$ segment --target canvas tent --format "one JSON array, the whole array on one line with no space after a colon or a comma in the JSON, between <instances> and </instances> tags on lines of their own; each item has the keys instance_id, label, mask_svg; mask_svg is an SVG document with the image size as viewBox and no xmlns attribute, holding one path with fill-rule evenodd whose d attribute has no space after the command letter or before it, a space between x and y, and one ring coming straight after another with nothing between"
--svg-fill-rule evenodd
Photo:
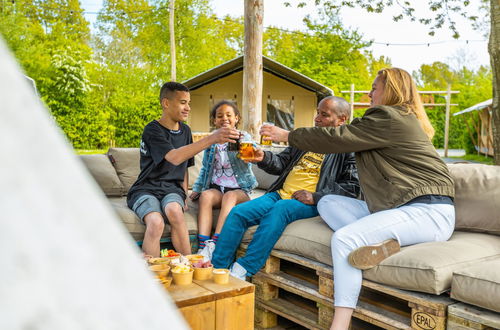
<instances>
[{"instance_id":1,"label":"canvas tent","mask_svg":"<svg viewBox=\"0 0 500 330\"><path fill-rule=\"evenodd\" d=\"M290 129L301 127L313 126L317 103L326 96L333 95L333 91L329 88L298 72L286 66L267 57L263 56L263 80L262 115L261 122L270 121L283 128ZM243 91L243 56L240 56L189 79L183 82L191 91L191 112L188 122L193 132L209 132L212 128L209 118L209 110L219 101L225 99L234 101L241 108ZM240 110L244 119L245 108Z\"/></svg>"},{"instance_id":2,"label":"canvas tent","mask_svg":"<svg viewBox=\"0 0 500 330\"><path fill-rule=\"evenodd\" d=\"M25 329L65 330L70 329L187 329L185 322L165 290L157 284L145 266L139 250L114 213L96 184L39 100L0 38L0 145L2 152L0 178L0 266L0 329L18 330Z\"/></svg>"},{"instance_id":3,"label":"canvas tent","mask_svg":"<svg viewBox=\"0 0 500 330\"><path fill-rule=\"evenodd\" d=\"M454 114L454 116L460 115L464 115L470 137L473 142L475 147L478 152L490 156L494 156L492 122L492 99L489 99Z\"/></svg>"}]
</instances>

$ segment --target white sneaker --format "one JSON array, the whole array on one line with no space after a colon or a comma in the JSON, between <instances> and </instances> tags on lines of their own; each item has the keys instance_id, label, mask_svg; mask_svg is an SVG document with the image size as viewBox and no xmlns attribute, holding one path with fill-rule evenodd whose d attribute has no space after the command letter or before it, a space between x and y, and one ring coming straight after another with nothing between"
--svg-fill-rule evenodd
<instances>
[{"instance_id":1,"label":"white sneaker","mask_svg":"<svg viewBox=\"0 0 500 330\"><path fill-rule=\"evenodd\" d=\"M205 241L205 246L204 248L199 250L198 253L199 254L204 256L204 261L210 261L212 260L212 256L215 249L215 242L212 240L210 239Z\"/></svg>"},{"instance_id":2,"label":"white sneaker","mask_svg":"<svg viewBox=\"0 0 500 330\"><path fill-rule=\"evenodd\" d=\"M236 262L235 261L230 269L230 275L241 280L247 281L246 280L246 276L247 272L245 268Z\"/></svg>"}]
</instances>

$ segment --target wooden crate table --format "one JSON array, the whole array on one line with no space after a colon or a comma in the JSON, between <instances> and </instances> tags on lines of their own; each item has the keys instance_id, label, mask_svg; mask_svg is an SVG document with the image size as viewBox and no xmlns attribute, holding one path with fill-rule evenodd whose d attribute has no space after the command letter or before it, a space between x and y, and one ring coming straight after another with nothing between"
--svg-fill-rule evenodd
<instances>
[{"instance_id":1,"label":"wooden crate table","mask_svg":"<svg viewBox=\"0 0 500 330\"><path fill-rule=\"evenodd\" d=\"M199 329L208 330L214 329L218 330L235 329L249 330L254 328L254 293L255 289L254 285L248 282L240 280L230 276L228 284L222 285L216 284L212 280L198 281L194 280L192 284L181 286L172 284L168 289L169 293L191 328L195 330Z\"/></svg>"}]
</instances>

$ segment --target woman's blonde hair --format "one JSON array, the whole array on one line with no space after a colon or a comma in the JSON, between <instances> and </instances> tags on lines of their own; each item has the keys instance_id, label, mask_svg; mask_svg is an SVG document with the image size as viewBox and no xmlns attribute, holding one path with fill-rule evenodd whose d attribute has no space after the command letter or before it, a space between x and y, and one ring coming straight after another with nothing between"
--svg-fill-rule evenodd
<instances>
[{"instance_id":1,"label":"woman's blonde hair","mask_svg":"<svg viewBox=\"0 0 500 330\"><path fill-rule=\"evenodd\" d=\"M434 135L434 129L429 120L424 108L414 80L409 73L404 70L397 68L386 68L379 71L378 74L379 79L383 82L384 90L382 100L383 105L401 106L407 109L411 113L415 114L421 125L424 131L431 140Z\"/></svg>"}]
</instances>

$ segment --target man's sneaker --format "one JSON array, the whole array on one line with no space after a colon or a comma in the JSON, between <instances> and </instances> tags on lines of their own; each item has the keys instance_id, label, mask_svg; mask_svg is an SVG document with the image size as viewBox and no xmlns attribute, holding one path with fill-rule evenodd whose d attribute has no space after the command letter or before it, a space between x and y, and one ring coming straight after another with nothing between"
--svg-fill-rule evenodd
<instances>
[{"instance_id":1,"label":"man's sneaker","mask_svg":"<svg viewBox=\"0 0 500 330\"><path fill-rule=\"evenodd\" d=\"M205 246L203 249L199 250L197 254L204 256L204 261L210 261L212 260L212 256L215 249L215 242L212 240L210 239L205 241Z\"/></svg>"},{"instance_id":2,"label":"man's sneaker","mask_svg":"<svg viewBox=\"0 0 500 330\"><path fill-rule=\"evenodd\" d=\"M400 244L395 240L391 239L378 244L361 247L355 250L349 254L348 260L350 265L358 269L364 270L369 269L374 267L388 257L400 251Z\"/></svg>"},{"instance_id":3,"label":"man's sneaker","mask_svg":"<svg viewBox=\"0 0 500 330\"><path fill-rule=\"evenodd\" d=\"M235 261L230 269L230 275L241 280L246 280L246 276L247 272L245 268L236 262Z\"/></svg>"}]
</instances>

